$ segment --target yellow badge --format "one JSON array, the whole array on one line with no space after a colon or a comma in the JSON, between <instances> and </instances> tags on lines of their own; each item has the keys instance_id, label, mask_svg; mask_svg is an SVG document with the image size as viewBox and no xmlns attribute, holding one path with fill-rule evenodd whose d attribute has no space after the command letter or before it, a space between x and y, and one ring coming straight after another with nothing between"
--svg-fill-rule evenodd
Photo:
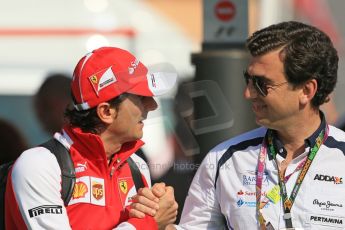
<instances>
[{"instance_id":1,"label":"yellow badge","mask_svg":"<svg viewBox=\"0 0 345 230\"><path fill-rule=\"evenodd\" d=\"M121 191L126 194L128 190L128 185L126 180L120 180L119 182L119 186Z\"/></svg>"},{"instance_id":2,"label":"yellow badge","mask_svg":"<svg viewBox=\"0 0 345 230\"><path fill-rule=\"evenodd\" d=\"M278 202L279 202L280 198L280 189L279 185L275 185L272 189L268 191L266 197L267 195L267 198L275 204Z\"/></svg>"}]
</instances>

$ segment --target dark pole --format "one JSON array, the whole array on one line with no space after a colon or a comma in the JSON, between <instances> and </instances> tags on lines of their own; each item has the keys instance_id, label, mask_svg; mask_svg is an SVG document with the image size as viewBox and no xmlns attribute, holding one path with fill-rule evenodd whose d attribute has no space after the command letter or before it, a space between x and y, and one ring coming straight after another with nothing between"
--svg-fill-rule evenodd
<instances>
[{"instance_id":1,"label":"dark pole","mask_svg":"<svg viewBox=\"0 0 345 230\"><path fill-rule=\"evenodd\" d=\"M208 151L222 141L249 130L256 127L254 117L249 104L243 97L243 91L245 86L243 78L243 70L247 67L248 61L248 55L245 49L245 40L248 35L248 0L203 0L204 11L204 38L201 52L192 54L191 60L195 67L195 76L194 80L181 86L184 92L193 103L193 113L189 117L188 122L198 147L193 153L196 163L200 163Z\"/></svg>"}]
</instances>

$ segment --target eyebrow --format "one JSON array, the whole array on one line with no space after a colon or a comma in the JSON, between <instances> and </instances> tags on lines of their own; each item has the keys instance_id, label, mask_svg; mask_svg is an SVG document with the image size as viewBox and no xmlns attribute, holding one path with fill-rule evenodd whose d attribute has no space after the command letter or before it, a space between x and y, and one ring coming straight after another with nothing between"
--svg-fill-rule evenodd
<instances>
[{"instance_id":1,"label":"eyebrow","mask_svg":"<svg viewBox=\"0 0 345 230\"><path fill-rule=\"evenodd\" d=\"M265 76L263 75L252 75L248 73L248 70L246 70L245 69L244 74L250 77L255 77L260 78L267 82L268 83L273 83L273 81Z\"/></svg>"}]
</instances>

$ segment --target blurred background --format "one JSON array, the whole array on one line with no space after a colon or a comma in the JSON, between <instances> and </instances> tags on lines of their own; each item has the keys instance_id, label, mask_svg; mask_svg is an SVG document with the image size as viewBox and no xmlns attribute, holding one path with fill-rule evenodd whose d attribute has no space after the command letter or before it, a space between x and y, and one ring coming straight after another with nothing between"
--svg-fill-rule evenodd
<instances>
[{"instance_id":1,"label":"blurred background","mask_svg":"<svg viewBox=\"0 0 345 230\"><path fill-rule=\"evenodd\" d=\"M345 104L343 103L345 82L344 75L344 54L345 16L343 12L345 1L327 0L144 0L62 0L58 1L36 0L0 0L0 119L9 123L24 138L26 148L39 144L48 139L55 129L44 123L53 124L55 115L61 113L57 109L65 106L69 99L52 91L68 90L68 86L52 81L51 88L44 90L40 88L50 75L63 75L70 78L77 61L88 52L101 46L116 46L130 51L137 56L140 61L147 65L166 63L173 65L179 75L179 84L172 93L159 100L160 109L152 113L145 123L144 140L146 144L143 150L147 157L154 181L163 181L174 186L181 210L190 183L198 166L207 152L223 140L256 127L249 105L242 97L243 83L242 72L249 60L244 48L245 38L254 31L271 24L288 20L297 20L317 26L332 38L340 56L338 85L330 103L323 107L329 122L340 127L344 124ZM3 138L2 146L11 141ZM4 149L0 151L1 156L7 154ZM3 129L1 133L5 135L10 132ZM14 144L20 138L12 138Z\"/></svg>"}]
</instances>

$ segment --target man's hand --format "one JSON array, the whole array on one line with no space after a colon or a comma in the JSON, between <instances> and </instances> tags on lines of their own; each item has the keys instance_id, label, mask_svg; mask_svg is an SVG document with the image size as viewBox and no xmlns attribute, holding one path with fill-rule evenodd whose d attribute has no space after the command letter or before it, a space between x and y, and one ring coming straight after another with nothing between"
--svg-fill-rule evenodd
<instances>
[{"instance_id":1,"label":"man's hand","mask_svg":"<svg viewBox=\"0 0 345 230\"><path fill-rule=\"evenodd\" d=\"M129 213L130 217L143 218L147 214L153 216L156 221L158 225L159 229L165 229L166 226L168 230L169 229L175 229L170 227L171 225L167 227L168 224L172 224L176 221L177 211L178 205L174 197L174 190L171 186L167 186L163 183L156 183L151 189L147 188L143 188L139 189L138 194L133 198L133 202Z\"/></svg>"},{"instance_id":2,"label":"man's hand","mask_svg":"<svg viewBox=\"0 0 345 230\"><path fill-rule=\"evenodd\" d=\"M142 218L147 214L153 216L155 215L159 208L159 198L163 196L165 193L165 187L166 189L165 183L155 183L151 189L146 187L144 188L140 188L137 193L138 194L133 197L133 203L131 204L131 208L129 214L130 217Z\"/></svg>"},{"instance_id":3,"label":"man's hand","mask_svg":"<svg viewBox=\"0 0 345 230\"><path fill-rule=\"evenodd\" d=\"M176 201L175 200L173 187L169 186L168 185L165 189L165 194L159 198L159 208L154 218L156 221L158 225L159 229L166 229L167 224L173 224L176 220L178 205Z\"/></svg>"}]
</instances>

